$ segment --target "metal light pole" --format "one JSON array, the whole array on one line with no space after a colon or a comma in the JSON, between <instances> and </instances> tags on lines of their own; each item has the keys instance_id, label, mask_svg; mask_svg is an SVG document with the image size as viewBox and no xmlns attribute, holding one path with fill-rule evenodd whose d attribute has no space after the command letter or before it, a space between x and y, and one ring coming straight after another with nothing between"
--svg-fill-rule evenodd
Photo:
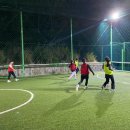
<instances>
[{"instance_id":1,"label":"metal light pole","mask_svg":"<svg viewBox=\"0 0 130 130\"><path fill-rule=\"evenodd\" d=\"M20 18L21 32L21 40L22 54L22 77L24 77L24 69L25 71L24 64L24 42L23 38L24 40L23 35L23 18L22 11L20 11Z\"/></svg>"},{"instance_id":2,"label":"metal light pole","mask_svg":"<svg viewBox=\"0 0 130 130\"><path fill-rule=\"evenodd\" d=\"M112 47L113 41L113 21L114 21L120 18L120 12L116 10L114 13L113 11L113 13L109 19L110 21L110 56L112 62L113 60L113 45Z\"/></svg>"},{"instance_id":3,"label":"metal light pole","mask_svg":"<svg viewBox=\"0 0 130 130\"><path fill-rule=\"evenodd\" d=\"M126 49L125 42L123 44L123 48L124 52L123 55L124 53L123 62L125 62L125 58L126 54L125 55L126 51L125 53Z\"/></svg>"},{"instance_id":4,"label":"metal light pole","mask_svg":"<svg viewBox=\"0 0 130 130\"><path fill-rule=\"evenodd\" d=\"M125 61L125 50L126 46L125 48L125 42L123 43L122 56L122 70L126 69L125 68L123 61L124 63Z\"/></svg>"},{"instance_id":5,"label":"metal light pole","mask_svg":"<svg viewBox=\"0 0 130 130\"><path fill-rule=\"evenodd\" d=\"M124 55L124 50L122 48L122 70L124 70L124 66L123 63L124 57L123 59Z\"/></svg>"},{"instance_id":6,"label":"metal light pole","mask_svg":"<svg viewBox=\"0 0 130 130\"><path fill-rule=\"evenodd\" d=\"M72 19L71 17L70 22L71 34L71 58L73 61L73 38L72 25Z\"/></svg>"},{"instance_id":7,"label":"metal light pole","mask_svg":"<svg viewBox=\"0 0 130 130\"><path fill-rule=\"evenodd\" d=\"M113 57L112 49L113 51L112 47L113 37L113 29L112 31L113 27L112 22L111 20L110 31L110 52L111 62L113 60L112 55Z\"/></svg>"}]
</instances>

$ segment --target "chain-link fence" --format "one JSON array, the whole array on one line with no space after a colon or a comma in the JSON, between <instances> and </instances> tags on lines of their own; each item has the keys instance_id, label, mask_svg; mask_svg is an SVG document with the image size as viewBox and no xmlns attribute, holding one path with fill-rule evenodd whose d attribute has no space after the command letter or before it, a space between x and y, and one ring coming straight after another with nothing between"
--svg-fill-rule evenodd
<instances>
[{"instance_id":1,"label":"chain-link fence","mask_svg":"<svg viewBox=\"0 0 130 130\"><path fill-rule=\"evenodd\" d=\"M15 64L19 65L23 64L22 61L25 64L40 64L51 63L62 62L66 62L70 60L70 46L67 41L63 40L65 36L70 35L68 34L67 33L69 28L65 26L68 26L68 24L64 25L60 24L61 22L62 24L65 19L63 17L59 17L55 19L53 16L40 15L40 14L25 13L21 14L22 13L18 12L0 11L1 15L0 24L1 31L0 29L0 65L5 65L9 63L9 62L14 60ZM61 39L58 38L58 41L56 37L60 37ZM57 25L55 24L60 23Z\"/></svg>"},{"instance_id":2,"label":"chain-link fence","mask_svg":"<svg viewBox=\"0 0 130 130\"><path fill-rule=\"evenodd\" d=\"M129 42L113 42L111 47L110 42L107 38L107 44L101 45L99 40L101 39L95 38L94 31L96 31L92 28L98 26L92 26L88 29L83 29L83 24L81 25L82 29L79 29L81 22L75 18L73 18L73 25L71 30L70 25L70 18L61 16L53 16L40 14L28 13L23 12L23 13L12 11L0 11L1 16L0 21L0 65L7 65L10 61L14 61L18 65L31 64L35 64L58 63L65 63L70 61L71 57L71 31L75 35L73 35L73 46L74 58L81 58L86 57L86 54L91 52L96 56L96 60L100 62L103 61L105 56L111 56L110 50L112 46L112 60L117 61L130 62L130 46ZM93 39L98 39L98 44L92 44L95 43ZM89 37L91 41L88 41ZM84 39L87 37L88 40ZM123 53L121 52L123 48ZM81 44L86 43L87 44Z\"/></svg>"},{"instance_id":3,"label":"chain-link fence","mask_svg":"<svg viewBox=\"0 0 130 130\"><path fill-rule=\"evenodd\" d=\"M12 12L0 11L1 18L0 19L0 64L6 64L10 62L11 60L16 59L16 64L21 64L21 53L20 36L20 21L19 14L17 13Z\"/></svg>"}]
</instances>

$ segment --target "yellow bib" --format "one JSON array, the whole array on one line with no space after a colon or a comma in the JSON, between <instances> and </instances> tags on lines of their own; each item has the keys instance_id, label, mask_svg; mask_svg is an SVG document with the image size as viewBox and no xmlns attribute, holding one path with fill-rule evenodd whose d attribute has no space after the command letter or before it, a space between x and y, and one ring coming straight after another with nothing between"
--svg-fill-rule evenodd
<instances>
[{"instance_id":1,"label":"yellow bib","mask_svg":"<svg viewBox=\"0 0 130 130\"><path fill-rule=\"evenodd\" d=\"M78 61L75 61L76 68L77 66L78 68L78 63L79 65Z\"/></svg>"},{"instance_id":2,"label":"yellow bib","mask_svg":"<svg viewBox=\"0 0 130 130\"><path fill-rule=\"evenodd\" d=\"M113 73L113 71L108 68L110 67L107 67L107 62L105 62L104 65L104 70L105 74L112 75ZM111 64L111 62L108 63Z\"/></svg>"}]
</instances>

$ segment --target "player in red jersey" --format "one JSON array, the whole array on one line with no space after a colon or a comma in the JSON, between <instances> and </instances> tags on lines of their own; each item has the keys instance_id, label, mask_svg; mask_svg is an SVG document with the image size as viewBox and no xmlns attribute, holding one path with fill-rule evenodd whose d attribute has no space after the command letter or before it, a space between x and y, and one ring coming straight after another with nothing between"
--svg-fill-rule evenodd
<instances>
[{"instance_id":1,"label":"player in red jersey","mask_svg":"<svg viewBox=\"0 0 130 130\"><path fill-rule=\"evenodd\" d=\"M76 87L76 91L78 91L79 85L84 81L82 80L86 79L85 84L85 85L84 89L88 88L87 87L89 76L89 69L91 71L94 76L94 73L90 66L88 66L90 65L86 63L86 59L84 57L82 61L83 63L81 66L81 71L80 69L81 73L81 79L77 86Z\"/></svg>"},{"instance_id":2,"label":"player in red jersey","mask_svg":"<svg viewBox=\"0 0 130 130\"><path fill-rule=\"evenodd\" d=\"M76 66L73 60L71 60L71 62L69 66L70 70L71 70L71 74L68 79L69 80L74 76L75 79L77 79L76 76Z\"/></svg>"},{"instance_id":3,"label":"player in red jersey","mask_svg":"<svg viewBox=\"0 0 130 130\"><path fill-rule=\"evenodd\" d=\"M15 79L15 81L18 81L20 79L17 79L15 73L13 73L17 70L14 69L14 62L10 62L9 66L8 67L8 81L6 82L11 82L10 79L10 78L12 74Z\"/></svg>"}]
</instances>

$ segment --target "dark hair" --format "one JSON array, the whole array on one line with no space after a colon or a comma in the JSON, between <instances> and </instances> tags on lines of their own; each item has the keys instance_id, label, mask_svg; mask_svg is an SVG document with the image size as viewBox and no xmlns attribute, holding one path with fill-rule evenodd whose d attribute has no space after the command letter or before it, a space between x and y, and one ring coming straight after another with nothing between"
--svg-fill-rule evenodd
<instances>
[{"instance_id":1,"label":"dark hair","mask_svg":"<svg viewBox=\"0 0 130 130\"><path fill-rule=\"evenodd\" d=\"M111 59L107 56L106 58L105 56L105 61L109 62L110 60Z\"/></svg>"},{"instance_id":2,"label":"dark hair","mask_svg":"<svg viewBox=\"0 0 130 130\"><path fill-rule=\"evenodd\" d=\"M84 58L83 57L82 62L85 63L86 59Z\"/></svg>"},{"instance_id":3,"label":"dark hair","mask_svg":"<svg viewBox=\"0 0 130 130\"><path fill-rule=\"evenodd\" d=\"M71 64L75 61L71 60L71 62L70 60Z\"/></svg>"}]
</instances>

